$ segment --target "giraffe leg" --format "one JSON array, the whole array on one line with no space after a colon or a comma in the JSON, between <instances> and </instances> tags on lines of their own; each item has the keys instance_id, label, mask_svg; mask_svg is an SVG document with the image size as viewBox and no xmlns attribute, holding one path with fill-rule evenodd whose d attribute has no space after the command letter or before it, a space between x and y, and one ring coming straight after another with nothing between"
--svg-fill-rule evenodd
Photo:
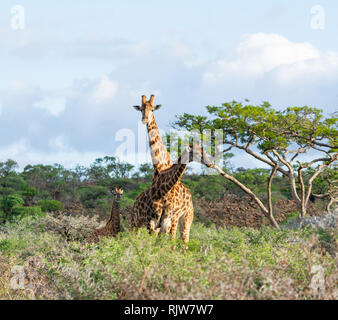
<instances>
[{"instance_id":1,"label":"giraffe leg","mask_svg":"<svg viewBox=\"0 0 338 320\"><path fill-rule=\"evenodd\" d=\"M171 229L172 221L170 217L171 216L165 215L163 218L161 225L161 232L167 234L167 235L169 234Z\"/></svg>"},{"instance_id":2,"label":"giraffe leg","mask_svg":"<svg viewBox=\"0 0 338 320\"><path fill-rule=\"evenodd\" d=\"M156 232L156 223L154 219L152 219L151 221L150 219L149 227L149 229L148 227L150 233Z\"/></svg>"},{"instance_id":3,"label":"giraffe leg","mask_svg":"<svg viewBox=\"0 0 338 320\"><path fill-rule=\"evenodd\" d=\"M170 232L172 239L175 239L176 235L176 233L178 225L178 221L179 219L177 215L173 217L172 220L171 224L171 228Z\"/></svg>"},{"instance_id":4,"label":"giraffe leg","mask_svg":"<svg viewBox=\"0 0 338 320\"><path fill-rule=\"evenodd\" d=\"M149 231L149 234L155 234L157 238L160 235L161 231L161 227L159 225L159 221L158 223L157 219L151 219L149 223L146 224Z\"/></svg>"},{"instance_id":5,"label":"giraffe leg","mask_svg":"<svg viewBox=\"0 0 338 320\"><path fill-rule=\"evenodd\" d=\"M180 232L181 238L186 244L190 241L189 240L190 231L193 219L193 215L192 212L189 211L180 218Z\"/></svg>"},{"instance_id":6,"label":"giraffe leg","mask_svg":"<svg viewBox=\"0 0 338 320\"><path fill-rule=\"evenodd\" d=\"M173 238L174 240L176 236L177 226L178 228L178 223L179 219L177 215L172 218L172 224L170 232L172 240ZM176 246L175 244L172 248L172 250L176 250Z\"/></svg>"},{"instance_id":7,"label":"giraffe leg","mask_svg":"<svg viewBox=\"0 0 338 320\"><path fill-rule=\"evenodd\" d=\"M161 230L160 224L162 219L163 209L163 203L160 201L153 201L152 204L152 217L150 220L148 228L150 233L154 233L158 236Z\"/></svg>"}]
</instances>

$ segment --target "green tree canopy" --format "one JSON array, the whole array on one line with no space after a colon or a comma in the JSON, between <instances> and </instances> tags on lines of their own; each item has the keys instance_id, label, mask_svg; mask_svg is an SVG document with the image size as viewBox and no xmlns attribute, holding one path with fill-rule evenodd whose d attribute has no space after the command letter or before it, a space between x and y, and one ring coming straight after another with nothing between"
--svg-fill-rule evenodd
<instances>
[{"instance_id":1,"label":"green tree canopy","mask_svg":"<svg viewBox=\"0 0 338 320\"><path fill-rule=\"evenodd\" d=\"M216 141L221 141L222 152L226 153L235 148L242 150L288 177L290 181L290 187L293 198L298 203L303 216L305 215L308 202L311 193L313 180L319 176L322 170L332 163L337 160L338 140L338 118L334 115L325 117L322 110L306 106L302 107L290 107L283 110L276 110L267 102L257 105L251 105L247 99L244 104L240 102L234 101L225 103L220 106L206 106L209 117L189 114L178 115L173 127L177 129L182 128L189 131L196 131L203 135L205 131L212 131ZM313 174L306 181L304 177L304 170L314 168Z\"/></svg>"}]
</instances>

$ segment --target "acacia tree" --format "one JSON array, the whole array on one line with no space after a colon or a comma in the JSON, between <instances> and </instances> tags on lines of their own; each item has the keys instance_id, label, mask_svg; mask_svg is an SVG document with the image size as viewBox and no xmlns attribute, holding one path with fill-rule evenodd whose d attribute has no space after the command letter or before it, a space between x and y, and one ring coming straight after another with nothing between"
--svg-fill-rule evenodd
<instances>
[{"instance_id":1,"label":"acacia tree","mask_svg":"<svg viewBox=\"0 0 338 320\"><path fill-rule=\"evenodd\" d=\"M0 175L1 183L4 188L7 188L7 180L10 175L15 173L15 169L19 166L18 165L16 161L10 159L5 162L0 162Z\"/></svg>"},{"instance_id":2,"label":"acacia tree","mask_svg":"<svg viewBox=\"0 0 338 320\"><path fill-rule=\"evenodd\" d=\"M121 161L115 157L105 156L104 158L100 158L96 159L94 163L89 167L87 174L90 180L95 182L99 182L105 184L110 185L111 179L122 178L128 178L134 166L126 162Z\"/></svg>"},{"instance_id":3,"label":"acacia tree","mask_svg":"<svg viewBox=\"0 0 338 320\"><path fill-rule=\"evenodd\" d=\"M338 133L337 126L338 120L336 117L324 118L321 110L304 106L303 108L293 107L276 113L276 121L272 121L270 131L273 136L260 135L265 142L262 147L269 160L275 164L279 162L285 169L287 178L289 179L292 195L300 210L300 216L303 217L306 215L314 180L331 164L335 162L338 158L337 150L338 146Z\"/></svg>"},{"instance_id":4,"label":"acacia tree","mask_svg":"<svg viewBox=\"0 0 338 320\"><path fill-rule=\"evenodd\" d=\"M324 170L322 174L316 179L314 181L313 189L314 189L312 194L314 198L328 198L327 206L326 209L328 213L332 212L331 209L333 205L338 203L338 164L334 162L334 164Z\"/></svg>"},{"instance_id":5,"label":"acacia tree","mask_svg":"<svg viewBox=\"0 0 338 320\"><path fill-rule=\"evenodd\" d=\"M337 118L333 116L324 119L322 110L306 107L294 107L279 111L273 109L269 103L265 102L258 106L250 105L248 99L245 104L235 101L217 106L206 106L210 117L188 114L179 115L173 126L177 128L183 128L189 131L198 130L202 135L205 130L222 130L222 152L228 152L234 148L242 150L252 157L272 167L267 189L269 208L271 207L271 185L273 177L278 172L288 178L292 196L299 208L301 217L305 216L311 193L313 181L320 175L323 170L337 159L337 139L338 135L337 126ZM304 171L310 168L314 169L312 176L304 179ZM230 180L234 177L224 176ZM270 209L269 215L273 214ZM265 211L261 205L261 209ZM258 202L255 198L251 195Z\"/></svg>"},{"instance_id":6,"label":"acacia tree","mask_svg":"<svg viewBox=\"0 0 338 320\"><path fill-rule=\"evenodd\" d=\"M133 176L137 177L142 176L140 177L147 178L152 178L154 170L153 167L153 165L149 163L142 163L139 168L137 173Z\"/></svg>"},{"instance_id":7,"label":"acacia tree","mask_svg":"<svg viewBox=\"0 0 338 320\"><path fill-rule=\"evenodd\" d=\"M74 196L75 192L77 179L76 172L66 169L62 165L58 164L50 165L45 165L40 164L36 165L27 165L24 169L22 175L29 186L36 189L40 192L43 197L48 195L57 200L63 195L70 193Z\"/></svg>"},{"instance_id":8,"label":"acacia tree","mask_svg":"<svg viewBox=\"0 0 338 320\"><path fill-rule=\"evenodd\" d=\"M221 158L226 159L228 154L231 158L233 154L229 152L235 147L235 144L227 140L227 134L232 134L232 129L231 131L223 126L219 119L215 119L215 121L204 116L196 116L186 113L182 116L177 116L177 120L173 125L174 128L179 129L183 128L192 134L194 139L198 139L202 146L206 147L215 158L220 158L218 153L222 154ZM220 167L216 164L212 167L216 170L226 179L237 185L240 189L250 196L256 203L264 214L270 221L273 226L279 229L279 226L274 217L271 196L271 191L272 181L279 167L278 165L274 166L268 179L267 184L267 192L268 204L266 207L264 204L255 193L255 192L241 182L228 171ZM227 144L230 145L219 150L220 145L217 144L220 143L223 147ZM184 134L188 139L191 139L188 134ZM221 134L221 139L219 138L218 134Z\"/></svg>"}]
</instances>

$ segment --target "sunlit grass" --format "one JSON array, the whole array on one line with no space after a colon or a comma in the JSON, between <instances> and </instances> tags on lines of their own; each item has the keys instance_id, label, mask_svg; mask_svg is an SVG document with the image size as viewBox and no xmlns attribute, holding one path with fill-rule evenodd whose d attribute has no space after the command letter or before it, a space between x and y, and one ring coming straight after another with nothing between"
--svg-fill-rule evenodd
<instances>
[{"instance_id":1,"label":"sunlit grass","mask_svg":"<svg viewBox=\"0 0 338 320\"><path fill-rule=\"evenodd\" d=\"M36 219L28 217L8 224L2 227L0 233L1 272L0 277L0 298L30 299L35 298L58 299L230 299L303 299L324 298L333 299L338 289L337 282L337 264L333 254L324 250L323 243L328 244L336 248L337 236L333 231L317 231L309 229L297 230L277 230L270 228L257 229L246 228L216 229L215 225L207 226L195 221L191 231L191 238L187 251L180 239L173 240L164 235L157 237L151 235L144 229L123 232L116 238L104 239L97 244L85 244L83 240L84 225L95 225L94 220L85 222L83 217L71 220L55 219L48 216ZM325 270L325 296L316 295L309 288L311 277L310 271L313 265L321 265ZM15 265L22 265L26 267L28 290L14 290L10 288L10 270ZM71 224L74 228L71 238L59 231L61 223Z\"/></svg>"}]
</instances>

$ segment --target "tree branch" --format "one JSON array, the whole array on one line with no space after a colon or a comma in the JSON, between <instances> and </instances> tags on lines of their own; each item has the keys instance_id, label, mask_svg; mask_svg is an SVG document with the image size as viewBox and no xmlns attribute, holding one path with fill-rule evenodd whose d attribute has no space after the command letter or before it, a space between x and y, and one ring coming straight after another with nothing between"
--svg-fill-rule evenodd
<instances>
[{"instance_id":1,"label":"tree branch","mask_svg":"<svg viewBox=\"0 0 338 320\"><path fill-rule=\"evenodd\" d=\"M278 229L280 229L278 224L275 219L273 215L272 196L271 187L273 178L277 171L279 166L277 163L272 170L268 180L267 189L268 200L268 204L269 218L272 224Z\"/></svg>"},{"instance_id":2,"label":"tree branch","mask_svg":"<svg viewBox=\"0 0 338 320\"><path fill-rule=\"evenodd\" d=\"M272 150L273 154L277 157L279 161L283 163L289 170L289 172L285 175L288 176L290 182L291 190L292 195L295 201L299 204L301 203L301 200L297 192L296 183L294 174L294 170L291 164L289 163L283 158L274 150Z\"/></svg>"},{"instance_id":3,"label":"tree branch","mask_svg":"<svg viewBox=\"0 0 338 320\"><path fill-rule=\"evenodd\" d=\"M303 168L299 162L298 175L298 177L301 190L301 217L304 217L305 215L306 210L305 199L305 187L302 172Z\"/></svg>"}]
</instances>

